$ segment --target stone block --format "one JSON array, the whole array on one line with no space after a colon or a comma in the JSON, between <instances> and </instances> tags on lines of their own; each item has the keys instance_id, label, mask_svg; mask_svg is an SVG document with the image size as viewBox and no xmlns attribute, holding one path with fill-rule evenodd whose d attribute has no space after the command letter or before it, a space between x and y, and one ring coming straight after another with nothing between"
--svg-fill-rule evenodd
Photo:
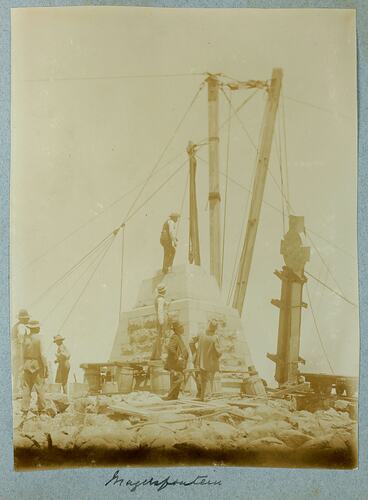
<instances>
[{"instance_id":1,"label":"stone block","mask_svg":"<svg viewBox=\"0 0 368 500\"><path fill-rule=\"evenodd\" d=\"M89 389L89 385L86 383L81 383L76 382L72 383L69 383L68 392L70 398L75 398L87 396Z\"/></svg>"},{"instance_id":2,"label":"stone block","mask_svg":"<svg viewBox=\"0 0 368 500\"><path fill-rule=\"evenodd\" d=\"M122 313L110 357L110 362L139 361L145 361L149 360L155 338L157 333L154 301L156 287L161 282L165 283L167 289L166 298L171 301L168 312L169 317L180 321L184 327L183 341L187 346L193 336L197 336L206 330L209 320L216 319L218 323L218 333L223 354L220 359L220 365L223 370L239 372L245 371L247 367L253 364L251 358L243 327L237 310L227 305L221 296L219 288L213 276L209 276L202 267L189 264L175 267L172 272L164 276L157 274L151 278L143 281L140 288L136 305L132 310ZM171 334L167 331L167 337Z\"/></svg>"}]
</instances>

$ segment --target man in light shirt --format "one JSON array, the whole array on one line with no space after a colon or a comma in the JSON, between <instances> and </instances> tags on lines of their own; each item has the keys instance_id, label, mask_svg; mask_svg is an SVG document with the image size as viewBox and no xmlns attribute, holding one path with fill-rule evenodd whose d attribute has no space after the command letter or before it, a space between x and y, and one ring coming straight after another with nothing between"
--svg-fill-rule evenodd
<instances>
[{"instance_id":1,"label":"man in light shirt","mask_svg":"<svg viewBox=\"0 0 368 500\"><path fill-rule=\"evenodd\" d=\"M12 329L11 337L12 351L12 362L13 384L13 393L15 397L20 396L22 389L23 358L23 341L25 336L29 333L29 329L27 325L30 319L30 316L26 309L21 309L18 314L18 320L15 324Z\"/></svg>"},{"instance_id":2,"label":"man in light shirt","mask_svg":"<svg viewBox=\"0 0 368 500\"><path fill-rule=\"evenodd\" d=\"M70 368L70 354L64 343L65 338L60 335L56 335L54 338L54 342L57 346L56 357L55 362L58 366L55 381L55 383L60 383L62 386L64 394L67 394L67 385Z\"/></svg>"},{"instance_id":3,"label":"man in light shirt","mask_svg":"<svg viewBox=\"0 0 368 500\"><path fill-rule=\"evenodd\" d=\"M176 236L177 222L180 216L179 214L174 212L170 214L169 218L167 219L163 225L161 233L160 242L163 247L164 251L163 265L162 269L162 273L166 274L171 271L178 241Z\"/></svg>"},{"instance_id":4,"label":"man in light shirt","mask_svg":"<svg viewBox=\"0 0 368 500\"><path fill-rule=\"evenodd\" d=\"M167 319L168 307L169 303L166 299L166 287L163 283L157 286L157 295L155 299L155 306L157 322L157 336L153 346L151 360L160 360L162 352L162 344L164 339L165 331L167 323Z\"/></svg>"}]
</instances>

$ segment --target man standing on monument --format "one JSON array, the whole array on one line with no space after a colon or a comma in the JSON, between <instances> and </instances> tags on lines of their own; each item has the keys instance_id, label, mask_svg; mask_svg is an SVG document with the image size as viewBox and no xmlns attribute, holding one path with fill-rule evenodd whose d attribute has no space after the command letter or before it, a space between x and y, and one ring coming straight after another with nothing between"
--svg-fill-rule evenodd
<instances>
[{"instance_id":1,"label":"man standing on monument","mask_svg":"<svg viewBox=\"0 0 368 500\"><path fill-rule=\"evenodd\" d=\"M23 342L24 338L29 332L27 325L30 319L29 313L25 309L21 309L18 314L18 320L15 324L12 329L11 339L12 349L12 361L13 383L13 392L15 396L20 395L22 390L23 357Z\"/></svg>"},{"instance_id":2,"label":"man standing on monument","mask_svg":"<svg viewBox=\"0 0 368 500\"><path fill-rule=\"evenodd\" d=\"M181 337L184 332L184 328L182 324L177 321L173 321L172 328L173 332L170 338L167 349L168 354L164 368L170 372L170 389L168 395L162 399L169 400L174 400L178 399L179 394L184 378L184 370L186 366L188 358L188 352Z\"/></svg>"},{"instance_id":3,"label":"man standing on monument","mask_svg":"<svg viewBox=\"0 0 368 500\"><path fill-rule=\"evenodd\" d=\"M45 359L43 355L41 341L39 337L40 325L38 321L30 321L27 325L29 329L29 334L25 336L23 344L23 392L22 405L21 407L23 415L26 416L29 410L31 398L32 389L35 388L37 395L37 405L39 413L45 412L44 380L47 376L47 365L45 365Z\"/></svg>"},{"instance_id":4,"label":"man standing on monument","mask_svg":"<svg viewBox=\"0 0 368 500\"><path fill-rule=\"evenodd\" d=\"M178 241L176 235L176 225L180 215L174 212L170 214L169 218L164 222L161 233L160 242L164 250L164 254L162 272L164 275L171 271Z\"/></svg>"},{"instance_id":5,"label":"man standing on monument","mask_svg":"<svg viewBox=\"0 0 368 500\"><path fill-rule=\"evenodd\" d=\"M212 393L215 373L219 370L219 359L221 356L221 351L218 336L216 333L218 325L216 320L211 320L205 333L193 338L189 345L194 356L193 364L196 371L197 391L197 398L204 402L207 384L210 381Z\"/></svg>"},{"instance_id":6,"label":"man standing on monument","mask_svg":"<svg viewBox=\"0 0 368 500\"><path fill-rule=\"evenodd\" d=\"M167 321L167 312L169 303L166 299L166 287L163 283L157 286L157 294L155 300L155 306L157 326L157 336L153 346L151 360L160 360L162 352L162 346L164 338Z\"/></svg>"}]
</instances>

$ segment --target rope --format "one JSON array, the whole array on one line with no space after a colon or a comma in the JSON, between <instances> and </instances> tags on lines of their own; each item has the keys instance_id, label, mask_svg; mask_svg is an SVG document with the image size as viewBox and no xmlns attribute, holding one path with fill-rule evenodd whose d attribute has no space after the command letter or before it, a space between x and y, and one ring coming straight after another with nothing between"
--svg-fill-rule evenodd
<instances>
[{"instance_id":1,"label":"rope","mask_svg":"<svg viewBox=\"0 0 368 500\"><path fill-rule=\"evenodd\" d=\"M179 122L172 135L166 145L163 149L158 159L154 165L150 173L135 199L128 212L126 218L127 221L130 214L141 195L154 173L164 155L174 139L179 129L186 118L193 105L204 86L204 82L202 82L186 110L183 116Z\"/></svg>"},{"instance_id":2,"label":"rope","mask_svg":"<svg viewBox=\"0 0 368 500\"><path fill-rule=\"evenodd\" d=\"M32 307L42 299L49 291L60 283L61 283L75 270L92 254L105 242L110 238L113 237L113 233L109 233L106 237L101 240L95 247L86 254L75 264L66 272L59 278L50 285L36 300L31 303L30 307Z\"/></svg>"},{"instance_id":3,"label":"rope","mask_svg":"<svg viewBox=\"0 0 368 500\"><path fill-rule=\"evenodd\" d=\"M319 251L312 239L308 234L309 241L310 240L313 247L315 249L321 260L328 270L329 273L331 277L342 294L342 290L341 288L337 282L329 268ZM268 171L273 181L284 199L287 204L290 208L290 213L295 213L295 212L289 201L285 196L282 191L271 170L268 167Z\"/></svg>"},{"instance_id":4,"label":"rope","mask_svg":"<svg viewBox=\"0 0 368 500\"><path fill-rule=\"evenodd\" d=\"M26 82L36 82L75 81L101 80L113 80L128 79L151 78L157 78L178 77L201 76L207 75L207 73L204 72L200 73L188 73L166 74L148 74L126 75L109 76L75 77L49 78L29 79L23 80Z\"/></svg>"},{"instance_id":5,"label":"rope","mask_svg":"<svg viewBox=\"0 0 368 500\"><path fill-rule=\"evenodd\" d=\"M291 206L287 198L284 194L283 189L279 186L270 169L268 167L268 171L272 179L279 190L283 200L284 198L288 211L289 213L290 211ZM253 147L257 152L257 156L258 154L258 149L245 126L238 115L236 111L235 113L235 117L236 116L242 128ZM229 101L229 99L224 92L223 92L227 100ZM261 131L263 127L263 123L261 129ZM283 216L283 220L284 222L284 218ZM284 210L283 208L282 213ZM281 169L281 164L280 167Z\"/></svg>"},{"instance_id":6,"label":"rope","mask_svg":"<svg viewBox=\"0 0 368 500\"><path fill-rule=\"evenodd\" d=\"M42 318L41 317L41 322L45 322L47 319L58 306L62 301L69 293L80 280L98 259L108 244L108 242L105 242L105 244L102 248L102 251L96 255L94 260L92 260L89 264L73 283L71 287L67 290L65 294L63 294L61 298L57 301L53 308Z\"/></svg>"},{"instance_id":7,"label":"rope","mask_svg":"<svg viewBox=\"0 0 368 500\"><path fill-rule=\"evenodd\" d=\"M175 236L177 237L178 235L181 221L184 207L185 200L188 186L189 178L189 169L186 176L186 180L183 194L180 208L180 212L179 212L181 217L180 217L176 226L176 232Z\"/></svg>"},{"instance_id":8,"label":"rope","mask_svg":"<svg viewBox=\"0 0 368 500\"><path fill-rule=\"evenodd\" d=\"M285 225L285 213L284 192L284 185L283 176L282 159L281 146L280 127L278 122L278 126L277 129L278 135L275 134L275 143L278 154L279 162L280 179L281 183L281 200L282 214L283 230L283 234L287 233L286 232ZM279 117L280 116L278 112L278 119ZM288 207L288 204L286 204L286 207Z\"/></svg>"},{"instance_id":9,"label":"rope","mask_svg":"<svg viewBox=\"0 0 368 500\"><path fill-rule=\"evenodd\" d=\"M61 283L75 270L93 253L105 242L112 237L114 238L119 230L124 227L125 223L129 220L151 199L174 177L183 166L185 163L184 161L173 173L167 180L162 184L132 213L129 218L116 229L112 232L111 232L102 240L90 251L86 254L74 265L65 273L48 287L30 306L31 308L37 303L53 288L60 283Z\"/></svg>"},{"instance_id":10,"label":"rope","mask_svg":"<svg viewBox=\"0 0 368 500\"><path fill-rule=\"evenodd\" d=\"M300 104L306 105L311 107L322 111L327 112L335 116L338 115L345 118L351 119L351 116L346 115L332 110L328 108L322 107L309 102L293 98L285 95L284 98L293 101Z\"/></svg>"},{"instance_id":11,"label":"rope","mask_svg":"<svg viewBox=\"0 0 368 500\"><path fill-rule=\"evenodd\" d=\"M237 111L233 109L231 102L229 98L226 94L222 88L221 89L221 90L227 100L228 101L233 112L240 124L247 136L251 144L255 150L256 151L258 152L258 149L256 145L248 131L240 118ZM248 100L250 99L249 97Z\"/></svg>"},{"instance_id":12,"label":"rope","mask_svg":"<svg viewBox=\"0 0 368 500\"><path fill-rule=\"evenodd\" d=\"M348 252L342 248L331 241L322 236L318 233L310 229L309 225L306 229L307 233L313 234L327 243L332 247L340 251L348 256L352 259L356 260L356 258ZM251 194L251 189L244 185L239 182L230 176L228 177L229 181L241 188ZM270 203L266 200L263 200L263 203L267 206L271 208L278 213L282 214L281 210L274 205ZM206 163L206 160L202 158L197 156L197 158ZM225 177L226 173L220 170L220 174Z\"/></svg>"},{"instance_id":13,"label":"rope","mask_svg":"<svg viewBox=\"0 0 368 500\"><path fill-rule=\"evenodd\" d=\"M138 208L125 219L125 223L127 222L138 213L140 209L146 205L167 183L174 177L185 164L186 160L165 180L165 182L158 187Z\"/></svg>"},{"instance_id":14,"label":"rope","mask_svg":"<svg viewBox=\"0 0 368 500\"><path fill-rule=\"evenodd\" d=\"M102 215L111 208L128 196L141 186L145 181L145 180L140 183L136 185L131 189L127 191L121 196L108 205L96 215L91 218L76 228L62 239L57 242L52 246L50 247L42 254L25 265L22 269L32 266L56 248L66 241L75 234L94 221ZM181 152L162 166L156 172L156 174L161 171L181 156L184 154Z\"/></svg>"},{"instance_id":15,"label":"rope","mask_svg":"<svg viewBox=\"0 0 368 500\"><path fill-rule=\"evenodd\" d=\"M81 291L69 312L63 322L58 331L58 335L60 333L73 312L78 304L83 294L91 281L103 260L106 254L111 247L114 241L115 237L117 233L116 233L98 261L91 275L87 281L85 285Z\"/></svg>"},{"instance_id":16,"label":"rope","mask_svg":"<svg viewBox=\"0 0 368 500\"><path fill-rule=\"evenodd\" d=\"M121 270L120 291L120 298L119 302L120 312L124 309L122 307L123 291L123 287L124 267L124 261L125 241L125 224L122 228L122 241L121 260Z\"/></svg>"},{"instance_id":17,"label":"rope","mask_svg":"<svg viewBox=\"0 0 368 500\"><path fill-rule=\"evenodd\" d=\"M237 280L237 270L239 270L240 263L239 258L241 242L244 238L244 234L246 230L246 225L247 215L249 211L249 206L250 206L252 190L248 189L248 196L243 219L242 226L243 229L240 233L237 247L236 256L234 260L234 264L233 268L231 281L227 299L227 304L230 304L230 301L235 289ZM255 184L254 183L258 162L259 156L259 152L257 149L251 180L251 185ZM265 114L263 116L261 124L258 135L258 143L260 143L261 138L263 131L265 123Z\"/></svg>"},{"instance_id":18,"label":"rope","mask_svg":"<svg viewBox=\"0 0 368 500\"><path fill-rule=\"evenodd\" d=\"M227 141L226 162L226 173L225 196L224 204L223 227L223 231L222 252L221 275L220 283L223 283L224 264L225 256L225 248L226 226L227 205L228 191L228 180L229 166L230 144L231 118L231 98L232 94L230 94L229 103L229 112ZM225 92L223 91L224 95L226 96Z\"/></svg>"},{"instance_id":19,"label":"rope","mask_svg":"<svg viewBox=\"0 0 368 500\"><path fill-rule=\"evenodd\" d=\"M356 261L356 257L355 257L351 254L341 247L332 242L324 237L318 233L310 229L309 225L307 229L309 231L307 232L313 234L327 243L336 249L340 250L343 253L348 256L355 261Z\"/></svg>"},{"instance_id":20,"label":"rope","mask_svg":"<svg viewBox=\"0 0 368 500\"><path fill-rule=\"evenodd\" d=\"M338 283L334 277L329 267L323 258L321 254L310 236L310 235L307 234L307 236L322 262L326 268L330 276L339 290L341 294L343 294L342 290Z\"/></svg>"},{"instance_id":21,"label":"rope","mask_svg":"<svg viewBox=\"0 0 368 500\"><path fill-rule=\"evenodd\" d=\"M286 185L286 195L288 200L290 200L289 184L288 163L287 149L286 128L286 122L285 107L284 96L281 89L281 107L282 115L283 135L283 139L284 153L285 163ZM280 150L281 148L281 142L280 144ZM280 119L280 115L279 113L279 117Z\"/></svg>"},{"instance_id":22,"label":"rope","mask_svg":"<svg viewBox=\"0 0 368 500\"><path fill-rule=\"evenodd\" d=\"M345 301L350 304L354 306L354 307L358 307L357 304L356 304L348 299L344 296L333 289L316 277L314 276L310 273L306 271L304 271L305 273L306 274L312 278L326 288Z\"/></svg>"},{"instance_id":23,"label":"rope","mask_svg":"<svg viewBox=\"0 0 368 500\"><path fill-rule=\"evenodd\" d=\"M322 349L330 369L332 374L334 374L334 371L329 359L322 339L317 323L313 308L309 291L308 284L306 284L306 286L308 297L310 308L312 314L315 327Z\"/></svg>"},{"instance_id":24,"label":"rope","mask_svg":"<svg viewBox=\"0 0 368 500\"><path fill-rule=\"evenodd\" d=\"M236 108L232 108L233 113L232 113L230 117L229 117L219 125L219 130L222 130L223 128L234 115L238 112L256 95L259 90L260 89L257 89L249 96ZM198 146L208 145L208 136L197 143Z\"/></svg>"}]
</instances>

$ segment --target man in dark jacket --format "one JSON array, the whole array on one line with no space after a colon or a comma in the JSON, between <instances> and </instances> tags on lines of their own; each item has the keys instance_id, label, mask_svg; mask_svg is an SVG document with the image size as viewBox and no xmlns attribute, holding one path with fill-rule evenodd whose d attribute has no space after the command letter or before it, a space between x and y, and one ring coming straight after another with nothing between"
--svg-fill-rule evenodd
<instances>
[{"instance_id":1,"label":"man in dark jacket","mask_svg":"<svg viewBox=\"0 0 368 500\"><path fill-rule=\"evenodd\" d=\"M30 333L24 337L23 346L23 385L22 412L25 417L28 412L31 398L32 389L35 388L37 395L37 406L40 414L45 411L44 379L47 378L47 366L43 355L41 341L39 337L40 325L38 321L31 321L27 325Z\"/></svg>"},{"instance_id":2,"label":"man in dark jacket","mask_svg":"<svg viewBox=\"0 0 368 500\"><path fill-rule=\"evenodd\" d=\"M18 319L17 323L13 326L11 335L12 345L12 360L13 382L13 392L15 396L22 395L23 357L22 351L23 347L23 342L24 338L29 332L27 325L30 320L30 315L25 309L21 309L18 314Z\"/></svg>"},{"instance_id":3,"label":"man in dark jacket","mask_svg":"<svg viewBox=\"0 0 368 500\"><path fill-rule=\"evenodd\" d=\"M196 371L197 393L197 398L204 402L207 384L209 381L212 387L215 374L219 369L219 359L221 356L221 351L217 334L217 323L215 320L211 320L205 333L193 338L189 345L194 356L193 363Z\"/></svg>"},{"instance_id":4,"label":"man in dark jacket","mask_svg":"<svg viewBox=\"0 0 368 500\"><path fill-rule=\"evenodd\" d=\"M176 252L177 243L178 241L176 235L177 222L180 216L178 213L172 212L163 225L160 238L160 242L163 247L164 253L162 272L164 274L166 274L171 271L171 270Z\"/></svg>"},{"instance_id":5,"label":"man in dark jacket","mask_svg":"<svg viewBox=\"0 0 368 500\"><path fill-rule=\"evenodd\" d=\"M167 349L168 353L164 368L170 372L170 389L168 395L162 399L169 400L174 400L178 399L179 394L184 378L184 370L186 366L188 357L188 352L181 337L184 332L184 328L182 324L176 321L172 325L173 332L170 337Z\"/></svg>"}]
</instances>

